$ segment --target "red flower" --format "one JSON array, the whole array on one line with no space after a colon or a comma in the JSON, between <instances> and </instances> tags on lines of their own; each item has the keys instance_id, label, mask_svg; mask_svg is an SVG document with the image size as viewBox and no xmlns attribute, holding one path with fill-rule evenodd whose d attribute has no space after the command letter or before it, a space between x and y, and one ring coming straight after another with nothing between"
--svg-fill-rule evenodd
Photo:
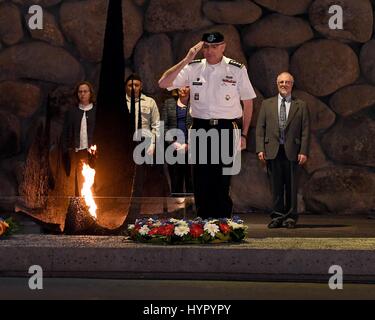
<instances>
[{"instance_id":1,"label":"red flower","mask_svg":"<svg viewBox=\"0 0 375 320\"><path fill-rule=\"evenodd\" d=\"M164 233L165 233L164 235L168 236L172 236L174 234L174 230L175 226L173 224L169 224L165 226L164 227Z\"/></svg>"},{"instance_id":2,"label":"red flower","mask_svg":"<svg viewBox=\"0 0 375 320\"><path fill-rule=\"evenodd\" d=\"M161 235L165 236L169 236L173 235L174 231L174 225L173 225L167 224L169 225L161 226L158 228L156 229L158 229L158 233Z\"/></svg>"},{"instance_id":3,"label":"red flower","mask_svg":"<svg viewBox=\"0 0 375 320\"><path fill-rule=\"evenodd\" d=\"M0 235L1 237L4 233L5 235L5 233L9 227L8 223L4 221L0 220Z\"/></svg>"},{"instance_id":4,"label":"red flower","mask_svg":"<svg viewBox=\"0 0 375 320\"><path fill-rule=\"evenodd\" d=\"M190 228L190 232L193 238L197 238L201 236L204 232L203 226L199 224L193 223Z\"/></svg>"},{"instance_id":5,"label":"red flower","mask_svg":"<svg viewBox=\"0 0 375 320\"><path fill-rule=\"evenodd\" d=\"M230 232L230 228L228 224L224 223L220 223L219 225L220 231L224 234L226 234Z\"/></svg>"},{"instance_id":6,"label":"red flower","mask_svg":"<svg viewBox=\"0 0 375 320\"><path fill-rule=\"evenodd\" d=\"M152 235L161 234L160 230L161 232L160 228L156 227L152 229L148 232L148 235Z\"/></svg>"}]
</instances>

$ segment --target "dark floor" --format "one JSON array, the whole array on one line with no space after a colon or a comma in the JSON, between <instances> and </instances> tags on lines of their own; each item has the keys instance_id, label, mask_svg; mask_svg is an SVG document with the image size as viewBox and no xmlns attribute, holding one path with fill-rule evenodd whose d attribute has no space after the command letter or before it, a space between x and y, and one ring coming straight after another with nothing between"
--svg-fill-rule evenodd
<instances>
[{"instance_id":1,"label":"dark floor","mask_svg":"<svg viewBox=\"0 0 375 320\"><path fill-rule=\"evenodd\" d=\"M330 290L327 283L284 283L237 281L200 281L158 280L112 280L90 279L45 279L43 291L33 291L28 288L28 278L0 278L0 300L7 299L145 299L184 299L208 299L223 300L232 299L284 299L288 300L301 299L375 299L375 286L370 284L344 284L344 290L334 291ZM354 243L361 240L372 242L368 245L373 247L373 239L375 239L375 219L371 219L366 215L301 215L296 228L292 229L268 229L269 216L265 213L238 214L249 227L248 231L249 243L255 246L263 245L267 247L287 241L297 242L302 241L312 245L316 242L322 242L336 241L337 237L339 242ZM38 233L39 227L30 221L24 218L25 227L23 233ZM117 212L117 216L107 218L117 222L123 219ZM251 241L252 237L259 240ZM271 243L257 243L267 241ZM364 249L361 243L360 248ZM354 240L349 238L359 238Z\"/></svg>"},{"instance_id":2,"label":"dark floor","mask_svg":"<svg viewBox=\"0 0 375 320\"><path fill-rule=\"evenodd\" d=\"M268 213L260 212L254 212L245 214L238 214L239 217L245 221L249 228L248 233L248 238L288 238L292 237L303 238L375 238L375 219L365 214L349 215L329 215L325 214L317 215L302 214L295 229L288 229L284 228L274 229L268 229L267 226L270 220ZM120 210L114 210L98 216L98 222L102 225L111 228L121 225L125 217ZM26 234L41 233L40 227L26 217L22 217L20 223L24 225L22 233ZM158 217L191 218L195 218L194 213L183 211L183 205L173 205L181 208L181 210L166 214L159 214ZM168 207L171 208L170 202ZM168 200L173 202L174 200Z\"/></svg>"},{"instance_id":3,"label":"dark floor","mask_svg":"<svg viewBox=\"0 0 375 320\"><path fill-rule=\"evenodd\" d=\"M251 213L253 214L239 215L246 222L249 227L248 236L251 238L278 237L291 237L314 238L371 238L375 237L375 219L369 219L367 215L301 215L297 225L295 229L287 229L283 228L277 229L268 229L267 226L270 220L267 214L257 213Z\"/></svg>"},{"instance_id":4,"label":"dark floor","mask_svg":"<svg viewBox=\"0 0 375 320\"><path fill-rule=\"evenodd\" d=\"M266 300L280 299L285 300L314 300L318 299L339 300L344 299L375 300L375 285L365 284L343 284L343 290L331 290L327 283L285 283L234 281L198 281L166 280L119 280L56 278L48 278L44 279L42 290L29 290L27 278L0 278L0 300L27 299L35 300L42 299L86 299L95 300L99 299L172 300Z\"/></svg>"}]
</instances>

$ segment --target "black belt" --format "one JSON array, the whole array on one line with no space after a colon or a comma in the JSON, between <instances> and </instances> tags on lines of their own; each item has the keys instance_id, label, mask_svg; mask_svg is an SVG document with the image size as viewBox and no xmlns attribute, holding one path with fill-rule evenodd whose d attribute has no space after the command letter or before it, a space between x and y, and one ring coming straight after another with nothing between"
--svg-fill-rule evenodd
<instances>
[{"instance_id":1,"label":"black belt","mask_svg":"<svg viewBox=\"0 0 375 320\"><path fill-rule=\"evenodd\" d=\"M193 123L197 125L208 126L217 126L221 124L228 123L236 122L240 119L207 119L193 118Z\"/></svg>"}]
</instances>

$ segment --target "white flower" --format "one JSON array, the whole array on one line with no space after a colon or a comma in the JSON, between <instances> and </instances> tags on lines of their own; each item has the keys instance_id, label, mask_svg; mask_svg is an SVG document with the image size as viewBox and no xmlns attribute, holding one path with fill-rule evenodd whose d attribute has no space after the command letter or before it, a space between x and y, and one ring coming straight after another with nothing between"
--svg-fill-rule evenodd
<instances>
[{"instance_id":1,"label":"white flower","mask_svg":"<svg viewBox=\"0 0 375 320\"><path fill-rule=\"evenodd\" d=\"M170 218L169 221L170 222L177 226L188 226L188 223L186 221L182 220L174 219L175 218Z\"/></svg>"},{"instance_id":2,"label":"white flower","mask_svg":"<svg viewBox=\"0 0 375 320\"><path fill-rule=\"evenodd\" d=\"M246 230L247 228L248 227L242 224L237 223L232 221L228 221L228 225L234 230L238 229L242 229Z\"/></svg>"},{"instance_id":3,"label":"white flower","mask_svg":"<svg viewBox=\"0 0 375 320\"><path fill-rule=\"evenodd\" d=\"M189 233L190 229L187 225L179 225L175 227L174 231L175 235L182 237L187 234Z\"/></svg>"},{"instance_id":4,"label":"white flower","mask_svg":"<svg viewBox=\"0 0 375 320\"><path fill-rule=\"evenodd\" d=\"M241 224L239 224L237 223L232 221L232 222L229 223L229 226L232 227L233 230L239 229L245 227Z\"/></svg>"},{"instance_id":5,"label":"white flower","mask_svg":"<svg viewBox=\"0 0 375 320\"><path fill-rule=\"evenodd\" d=\"M176 224L179 226L188 226L188 223L187 222L183 220L179 220Z\"/></svg>"},{"instance_id":6,"label":"white flower","mask_svg":"<svg viewBox=\"0 0 375 320\"><path fill-rule=\"evenodd\" d=\"M135 225L133 224L129 224L128 226L128 230L133 230L135 227Z\"/></svg>"},{"instance_id":7,"label":"white flower","mask_svg":"<svg viewBox=\"0 0 375 320\"><path fill-rule=\"evenodd\" d=\"M232 221L231 221L227 223L229 224L228 225L234 230L238 229L242 227L243 226L239 224Z\"/></svg>"},{"instance_id":8,"label":"white flower","mask_svg":"<svg viewBox=\"0 0 375 320\"><path fill-rule=\"evenodd\" d=\"M148 226L146 225L142 226L139 230L139 234L143 235L147 235L148 234L150 230Z\"/></svg>"},{"instance_id":9,"label":"white flower","mask_svg":"<svg viewBox=\"0 0 375 320\"><path fill-rule=\"evenodd\" d=\"M219 226L215 224L209 223L209 222L204 225L204 230L208 232L212 237L215 237L216 233L219 232Z\"/></svg>"},{"instance_id":10,"label":"white flower","mask_svg":"<svg viewBox=\"0 0 375 320\"><path fill-rule=\"evenodd\" d=\"M160 220L159 220L152 225L155 227L160 227L162 224Z\"/></svg>"},{"instance_id":11,"label":"white flower","mask_svg":"<svg viewBox=\"0 0 375 320\"><path fill-rule=\"evenodd\" d=\"M172 223L176 224L181 220L173 219L175 218L171 218L168 220Z\"/></svg>"},{"instance_id":12,"label":"white flower","mask_svg":"<svg viewBox=\"0 0 375 320\"><path fill-rule=\"evenodd\" d=\"M215 224L216 222L220 222L218 221L220 220L214 219L207 222L207 223L211 224Z\"/></svg>"}]
</instances>

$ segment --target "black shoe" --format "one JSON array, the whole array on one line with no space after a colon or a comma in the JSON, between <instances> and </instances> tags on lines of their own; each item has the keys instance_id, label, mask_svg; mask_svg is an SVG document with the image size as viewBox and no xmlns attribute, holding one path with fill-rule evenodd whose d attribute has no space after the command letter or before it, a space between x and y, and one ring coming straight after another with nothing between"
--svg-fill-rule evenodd
<instances>
[{"instance_id":1,"label":"black shoe","mask_svg":"<svg viewBox=\"0 0 375 320\"><path fill-rule=\"evenodd\" d=\"M276 228L280 228L282 225L282 220L280 219L274 219L268 224L268 228L271 229Z\"/></svg>"},{"instance_id":2,"label":"black shoe","mask_svg":"<svg viewBox=\"0 0 375 320\"><path fill-rule=\"evenodd\" d=\"M290 218L286 219L282 224L282 227L289 228L287 229L291 229L295 228L296 224L296 221Z\"/></svg>"}]
</instances>

